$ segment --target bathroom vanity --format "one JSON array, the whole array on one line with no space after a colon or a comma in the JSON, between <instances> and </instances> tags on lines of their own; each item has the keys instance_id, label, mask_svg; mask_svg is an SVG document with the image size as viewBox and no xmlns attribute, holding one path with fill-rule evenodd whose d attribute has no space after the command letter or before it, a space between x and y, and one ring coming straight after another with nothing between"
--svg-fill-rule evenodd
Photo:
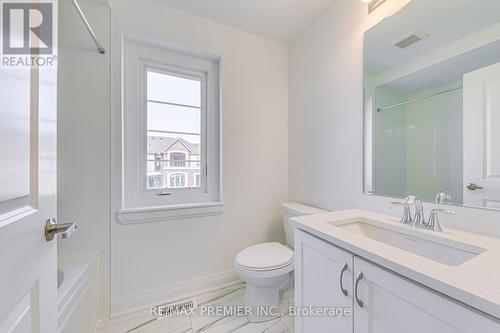
<instances>
[{"instance_id":1,"label":"bathroom vanity","mask_svg":"<svg viewBox=\"0 0 500 333\"><path fill-rule=\"evenodd\" d=\"M296 332L415 333L446 333L451 332L500 333L500 239L448 228L440 228L438 213L454 214L453 205L500 211L500 165L498 141L500 108L500 6L498 2L485 0L456 2L420 0L413 1L366 32L364 38L364 117L363 182L365 195L404 199L395 203L403 206L404 212L401 219L361 210L350 210L293 219L295 223L296 306L347 307L352 308L352 316L345 318L303 316L296 319ZM431 214L424 214L423 202L433 202Z\"/></svg>"},{"instance_id":2,"label":"bathroom vanity","mask_svg":"<svg viewBox=\"0 0 500 333\"><path fill-rule=\"evenodd\" d=\"M297 307L343 307L351 309L351 315L338 319L333 316L296 316L296 333L342 332L369 333L446 333L450 332L491 333L500 333L500 272L498 268L500 261L500 240L459 230L445 228L444 233L420 229L400 223L398 218L357 209L293 218L295 237L295 295Z\"/></svg>"}]
</instances>

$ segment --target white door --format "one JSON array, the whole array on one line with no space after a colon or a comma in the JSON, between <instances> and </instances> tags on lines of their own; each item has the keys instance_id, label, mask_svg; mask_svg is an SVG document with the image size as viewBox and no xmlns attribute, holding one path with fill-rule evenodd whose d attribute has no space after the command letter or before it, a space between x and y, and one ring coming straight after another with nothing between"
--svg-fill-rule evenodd
<instances>
[{"instance_id":1,"label":"white door","mask_svg":"<svg viewBox=\"0 0 500 333\"><path fill-rule=\"evenodd\" d=\"M498 63L464 75L464 163L464 204L467 205L494 208L500 208L500 63Z\"/></svg>"},{"instance_id":2,"label":"white door","mask_svg":"<svg viewBox=\"0 0 500 333\"><path fill-rule=\"evenodd\" d=\"M57 333L56 305L57 295L56 241L47 242L44 234L45 220L56 216L56 70L15 69L0 70L0 333Z\"/></svg>"},{"instance_id":3,"label":"white door","mask_svg":"<svg viewBox=\"0 0 500 333\"><path fill-rule=\"evenodd\" d=\"M483 316L472 310L439 295L392 273L356 257L354 260L355 278L362 272L364 277L358 283L356 300L362 301L362 306L354 301L354 333L421 333L425 332L440 333L500 333L500 323Z\"/></svg>"},{"instance_id":4,"label":"white door","mask_svg":"<svg viewBox=\"0 0 500 333\"><path fill-rule=\"evenodd\" d=\"M352 309L353 255L302 231L296 231L295 238L295 297L296 307L300 309L315 307L326 309L331 308L345 308ZM312 333L353 332L353 319L352 314L342 318L337 318L333 315L321 316L312 315L296 316L295 329L296 333Z\"/></svg>"}]
</instances>

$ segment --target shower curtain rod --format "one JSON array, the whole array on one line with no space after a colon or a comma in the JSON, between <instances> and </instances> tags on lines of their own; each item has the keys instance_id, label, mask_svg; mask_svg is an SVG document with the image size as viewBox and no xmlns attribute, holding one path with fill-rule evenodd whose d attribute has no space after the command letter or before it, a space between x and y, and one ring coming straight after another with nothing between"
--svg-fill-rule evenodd
<instances>
[{"instance_id":1,"label":"shower curtain rod","mask_svg":"<svg viewBox=\"0 0 500 333\"><path fill-rule=\"evenodd\" d=\"M76 9L86 28L91 36L91 37L96 45L97 49L98 49L99 53L104 54L106 51L104 47L101 44L99 40L94 31L90 25L85 15L79 5L77 1L78 0L70 0L73 4Z\"/></svg>"},{"instance_id":2,"label":"shower curtain rod","mask_svg":"<svg viewBox=\"0 0 500 333\"><path fill-rule=\"evenodd\" d=\"M448 90L432 94L425 96L412 99L395 104L377 109L377 113L385 110L390 109L407 104L425 99L443 94L454 91L462 89L464 87L457 87L459 88L455 88Z\"/></svg>"}]
</instances>

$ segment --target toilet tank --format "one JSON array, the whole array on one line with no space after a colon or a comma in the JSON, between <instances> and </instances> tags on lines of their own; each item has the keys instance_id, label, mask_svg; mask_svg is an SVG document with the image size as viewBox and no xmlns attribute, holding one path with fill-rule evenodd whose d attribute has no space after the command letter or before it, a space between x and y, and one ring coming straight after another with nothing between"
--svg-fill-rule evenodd
<instances>
[{"instance_id":1,"label":"toilet tank","mask_svg":"<svg viewBox=\"0 0 500 333\"><path fill-rule=\"evenodd\" d=\"M282 208L283 221L286 238L287 244L292 248L294 248L294 231L289 222L290 218L299 216L319 214L325 213L328 211L296 202L290 203L283 203Z\"/></svg>"}]
</instances>

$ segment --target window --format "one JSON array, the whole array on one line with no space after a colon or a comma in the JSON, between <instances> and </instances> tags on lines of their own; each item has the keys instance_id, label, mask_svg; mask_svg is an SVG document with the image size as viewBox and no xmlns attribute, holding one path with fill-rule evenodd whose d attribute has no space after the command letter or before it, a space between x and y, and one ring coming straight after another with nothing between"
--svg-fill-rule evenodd
<instances>
[{"instance_id":1,"label":"window","mask_svg":"<svg viewBox=\"0 0 500 333\"><path fill-rule=\"evenodd\" d=\"M160 175L149 175L148 178L148 187L151 188L160 188L163 186L162 183L162 176Z\"/></svg>"},{"instance_id":2,"label":"window","mask_svg":"<svg viewBox=\"0 0 500 333\"><path fill-rule=\"evenodd\" d=\"M186 167L186 154L184 153L180 153L174 152L176 153L170 153L170 166L173 167Z\"/></svg>"},{"instance_id":3,"label":"window","mask_svg":"<svg viewBox=\"0 0 500 333\"><path fill-rule=\"evenodd\" d=\"M162 162L161 161L162 159L161 154L155 154L154 157L154 171L156 172L160 172L162 167L161 166Z\"/></svg>"},{"instance_id":4,"label":"window","mask_svg":"<svg viewBox=\"0 0 500 333\"><path fill-rule=\"evenodd\" d=\"M151 66L145 69L146 81L146 117L148 146L146 157L155 154L155 172L159 172L168 177L168 182L163 183L163 190L182 188L190 188L201 187L201 181L197 184L186 184L186 174L180 173L170 173L176 169L193 168L192 173L201 173L200 152L202 137L202 115L203 111L202 94L202 88L205 83L202 75L184 74L178 69L167 70ZM157 160L156 156L166 156L168 160ZM158 189L158 186L148 186L148 189ZM190 156L189 162L186 156ZM148 177L152 174L148 173Z\"/></svg>"},{"instance_id":5,"label":"window","mask_svg":"<svg viewBox=\"0 0 500 333\"><path fill-rule=\"evenodd\" d=\"M219 60L211 56L201 57L163 47L130 40L126 37L124 41L123 88L123 160L124 166L122 176L123 190L122 213L127 214L138 209L169 210L185 207L211 207L222 206L221 199L220 151L219 126L220 119L219 100Z\"/></svg>"},{"instance_id":6,"label":"window","mask_svg":"<svg viewBox=\"0 0 500 333\"><path fill-rule=\"evenodd\" d=\"M182 188L186 187L186 174L182 173L174 173L169 175L169 187L174 188Z\"/></svg>"}]
</instances>

